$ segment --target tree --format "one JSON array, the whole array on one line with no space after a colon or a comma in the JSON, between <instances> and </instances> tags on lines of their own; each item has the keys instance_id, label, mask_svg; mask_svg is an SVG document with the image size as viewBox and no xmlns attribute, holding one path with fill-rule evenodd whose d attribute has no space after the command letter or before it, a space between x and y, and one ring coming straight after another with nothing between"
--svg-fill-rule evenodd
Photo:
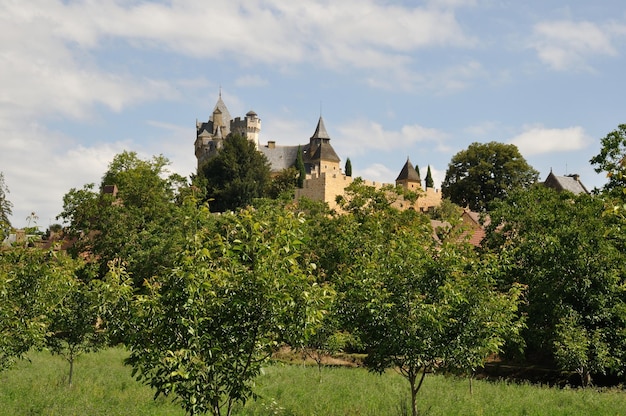
<instances>
[{"instance_id":1,"label":"tree","mask_svg":"<svg viewBox=\"0 0 626 416\"><path fill-rule=\"evenodd\" d=\"M434 188L434 182L432 177L430 165L428 165L426 178L425 179L425 187L428 188Z\"/></svg>"},{"instance_id":2,"label":"tree","mask_svg":"<svg viewBox=\"0 0 626 416\"><path fill-rule=\"evenodd\" d=\"M477 211L485 211L493 199L504 198L513 189L518 187L527 188L538 180L538 172L531 167L522 156L515 145L495 142L490 142L485 144L473 143L466 149L454 155L447 169L445 178L442 184L442 196L461 206Z\"/></svg>"},{"instance_id":3,"label":"tree","mask_svg":"<svg viewBox=\"0 0 626 416\"><path fill-rule=\"evenodd\" d=\"M453 239L440 245L432 237L433 231L426 216L410 210L400 212L392 208L381 210L369 210L367 215L346 214L353 222L353 226L343 228L354 233L343 236L353 260L337 270L337 290L344 293L344 320L351 323L352 330L362 341L368 352L366 363L372 371L381 372L388 368L395 368L410 384L412 414L417 415L417 396L427 373L442 368L470 372L481 366L489 355L498 352L511 332L519 330L516 311L521 291L517 285L504 292L496 291L495 282L478 261L475 254L468 244Z\"/></svg>"},{"instance_id":4,"label":"tree","mask_svg":"<svg viewBox=\"0 0 626 416\"><path fill-rule=\"evenodd\" d=\"M224 141L223 147L217 155L209 160L199 168L198 175L205 178L207 185L207 196L210 208L214 212L223 212L245 207L251 204L254 199L263 197L270 180L270 170L269 163L264 155L257 151L255 145L244 136L236 134L231 134Z\"/></svg>"},{"instance_id":5,"label":"tree","mask_svg":"<svg viewBox=\"0 0 626 416\"><path fill-rule=\"evenodd\" d=\"M293 200L295 192L294 191L298 181L298 172L295 167L291 167L284 169L271 179L266 193L269 198L276 199L283 197L289 200Z\"/></svg>"},{"instance_id":6,"label":"tree","mask_svg":"<svg viewBox=\"0 0 626 416\"><path fill-rule=\"evenodd\" d=\"M350 158L347 158L345 165L345 175L349 177L353 176L352 175L352 166Z\"/></svg>"},{"instance_id":7,"label":"tree","mask_svg":"<svg viewBox=\"0 0 626 416\"><path fill-rule=\"evenodd\" d=\"M244 403L252 394L252 382L276 346L283 340L297 340L307 324L315 325L324 313L319 306L325 304L326 289L315 281L314 266L300 256L303 236L302 217L279 208L265 205L257 209L245 209L215 217L201 210L197 214L215 222L214 226L205 226L197 230L171 270L160 278L152 280L151 293L138 297L132 324L138 326L128 345L132 349L128 361L134 367L133 374L156 390L156 395L174 395L189 414L210 413L214 415L230 415L236 402ZM196 223L196 217L187 220Z\"/></svg>"},{"instance_id":8,"label":"tree","mask_svg":"<svg viewBox=\"0 0 626 416\"><path fill-rule=\"evenodd\" d=\"M10 220L9 218L12 214L12 203L7 199L7 195L9 192L8 188L5 183L4 176L2 172L0 172L0 243L4 240L9 233L11 228Z\"/></svg>"},{"instance_id":9,"label":"tree","mask_svg":"<svg viewBox=\"0 0 626 416\"><path fill-rule=\"evenodd\" d=\"M604 185L603 190L612 194L622 199L625 199L626 179L626 124L620 124L617 129L611 132L601 140L602 147L599 154L590 159L590 163L595 166L594 170L598 173L605 172L609 182Z\"/></svg>"},{"instance_id":10,"label":"tree","mask_svg":"<svg viewBox=\"0 0 626 416\"><path fill-rule=\"evenodd\" d=\"M591 382L591 373L623 372L623 348L626 343L626 295L623 289L624 257L621 246L605 236L610 233L613 219L603 215L603 200L586 195L575 196L567 192L560 192L538 185L528 190L518 190L511 192L506 200L498 202L490 213L491 220L483 246L496 254L504 272L500 284L507 285L516 282L527 286L527 303L520 308L520 312L527 316L527 328L523 333L527 356L550 360L566 371L579 372L583 386Z\"/></svg>"},{"instance_id":11,"label":"tree","mask_svg":"<svg viewBox=\"0 0 626 416\"><path fill-rule=\"evenodd\" d=\"M50 316L65 297L73 277L73 269L76 261L63 254L22 247L16 247L6 250L0 250L0 371L6 368L32 348L42 347L51 322Z\"/></svg>"},{"instance_id":12,"label":"tree","mask_svg":"<svg viewBox=\"0 0 626 416\"><path fill-rule=\"evenodd\" d=\"M133 152L124 152L114 157L97 191L94 184L87 184L81 189L71 189L63 198L63 211L58 217L68 224L67 235L75 241L70 250L75 257L89 254L99 265L98 278L104 278L109 269L109 262L120 259L126 263L127 270L134 280L137 287L141 287L144 280L158 274L161 268L171 265L185 235L180 227L180 217L185 215L182 209L180 190L185 189L185 180L177 174L167 175L168 160L160 155L148 160L142 160Z\"/></svg>"},{"instance_id":13,"label":"tree","mask_svg":"<svg viewBox=\"0 0 626 416\"><path fill-rule=\"evenodd\" d=\"M306 171L305 166L303 160L303 156L301 147L299 144L298 149L296 161L296 168L298 172L297 183L297 187L299 188L303 188L305 179L306 179Z\"/></svg>"},{"instance_id":14,"label":"tree","mask_svg":"<svg viewBox=\"0 0 626 416\"><path fill-rule=\"evenodd\" d=\"M126 319L128 310L118 307L128 301L132 292L130 279L119 262L113 262L109 264L109 271L103 280L93 278L93 273L90 269L89 265L85 265L81 262L73 267L73 278L67 282L65 295L50 313L50 322L45 340L45 346L54 354L62 356L69 364L68 386L72 387L75 359L81 354L87 352L95 352L107 345L112 335L116 334L114 329L121 325L117 321Z\"/></svg>"}]
</instances>

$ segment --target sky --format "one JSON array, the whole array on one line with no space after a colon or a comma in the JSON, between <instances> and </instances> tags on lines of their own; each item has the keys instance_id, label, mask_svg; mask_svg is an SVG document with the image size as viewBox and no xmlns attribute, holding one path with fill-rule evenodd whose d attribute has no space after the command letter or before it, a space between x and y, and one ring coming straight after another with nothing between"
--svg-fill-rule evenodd
<instances>
[{"instance_id":1,"label":"sky","mask_svg":"<svg viewBox=\"0 0 626 416\"><path fill-rule=\"evenodd\" d=\"M626 3L621 0L427 0L423 1L363 0L162 0L0 0L0 165L13 207L12 226L34 225L26 219L34 212L42 230L57 222L67 191L100 181L113 157L126 149L145 159L162 154L170 160L169 170L187 176L195 172L195 120L208 121L220 93L233 118L254 110L262 120L260 144L294 145L308 143L321 114L333 145L343 163L350 157L354 176L387 183L394 181L408 157L424 176L429 165L438 189L452 157L473 143L494 141L515 144L543 181L551 170L558 175L578 173L589 190L607 182L603 174L596 174L588 161L600 151L600 139L626 121Z\"/></svg>"}]
</instances>

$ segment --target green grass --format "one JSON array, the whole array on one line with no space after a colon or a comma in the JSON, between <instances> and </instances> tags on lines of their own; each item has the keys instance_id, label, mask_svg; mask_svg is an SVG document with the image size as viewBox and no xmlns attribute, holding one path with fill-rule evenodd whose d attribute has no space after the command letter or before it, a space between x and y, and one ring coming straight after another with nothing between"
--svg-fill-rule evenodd
<instances>
[{"instance_id":1,"label":"green grass","mask_svg":"<svg viewBox=\"0 0 626 416\"><path fill-rule=\"evenodd\" d=\"M81 356L75 366L74 387L67 387L67 362L42 351L30 354L30 361L22 361L9 370L0 374L0 415L183 415L184 411L167 399L152 400L153 391L132 379L129 368L121 365L126 353L121 349L109 349L98 353ZM362 369L338 368L324 368L320 382L316 367L296 365L275 364L268 367L256 381L255 392L260 396L235 413L240 416L265 415L303 416L400 415L409 413L408 382L391 370L380 377ZM616 389L601 391L594 390L560 389L502 382L474 381L474 394L470 395L468 381L459 378L428 375L418 396L418 404L421 414L432 415L626 415L626 392Z\"/></svg>"}]
</instances>

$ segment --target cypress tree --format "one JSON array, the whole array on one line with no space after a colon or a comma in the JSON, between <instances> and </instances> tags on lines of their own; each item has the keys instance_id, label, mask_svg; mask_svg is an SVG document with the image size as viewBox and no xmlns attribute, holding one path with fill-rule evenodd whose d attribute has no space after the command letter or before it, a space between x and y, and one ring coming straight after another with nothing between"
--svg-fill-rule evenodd
<instances>
[{"instance_id":1,"label":"cypress tree","mask_svg":"<svg viewBox=\"0 0 626 416\"><path fill-rule=\"evenodd\" d=\"M351 163L350 158L347 158L345 165L345 174L346 176L351 177L352 175L352 167Z\"/></svg>"},{"instance_id":2,"label":"cypress tree","mask_svg":"<svg viewBox=\"0 0 626 416\"><path fill-rule=\"evenodd\" d=\"M431 172L430 165L428 165L427 174L425 180L425 184L426 188L434 188L434 182L432 178Z\"/></svg>"},{"instance_id":3,"label":"cypress tree","mask_svg":"<svg viewBox=\"0 0 626 416\"><path fill-rule=\"evenodd\" d=\"M297 180L297 184L298 188L303 188L304 184L304 181L306 177L306 173L305 164L304 166L302 151L301 146L298 146L298 150L296 162L296 168L299 172Z\"/></svg>"}]
</instances>

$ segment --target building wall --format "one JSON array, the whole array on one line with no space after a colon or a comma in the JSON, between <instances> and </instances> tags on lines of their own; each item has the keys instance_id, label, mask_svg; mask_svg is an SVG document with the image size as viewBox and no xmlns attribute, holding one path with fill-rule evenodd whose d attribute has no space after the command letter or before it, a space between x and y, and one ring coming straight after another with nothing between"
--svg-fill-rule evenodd
<instances>
[{"instance_id":1,"label":"building wall","mask_svg":"<svg viewBox=\"0 0 626 416\"><path fill-rule=\"evenodd\" d=\"M340 172L315 172L309 176L304 182L302 189L296 189L295 196L296 200L305 197L312 200L326 202L331 209L338 210L339 208L336 202L336 197L340 195L345 196L345 189L353 182L353 178L347 176ZM440 205L441 201L441 192L433 188L427 188L426 191L417 191L421 193L416 202L412 203L401 198L394 202L393 206L399 209L413 209L417 211L426 212ZM389 184L378 182L364 180L364 185L373 187L379 189Z\"/></svg>"}]
</instances>

